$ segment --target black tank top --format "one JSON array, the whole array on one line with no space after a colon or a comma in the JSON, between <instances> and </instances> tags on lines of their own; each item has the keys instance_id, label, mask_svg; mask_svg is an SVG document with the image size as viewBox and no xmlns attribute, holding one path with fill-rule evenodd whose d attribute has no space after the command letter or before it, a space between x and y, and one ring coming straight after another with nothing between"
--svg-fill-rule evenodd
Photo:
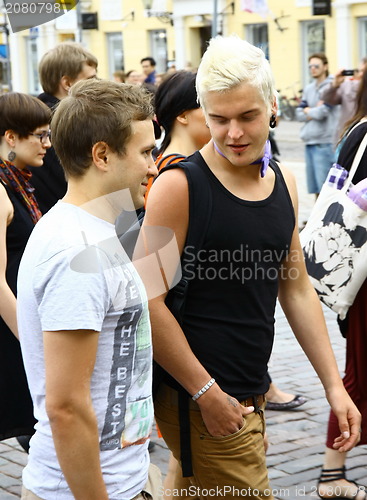
<instances>
[{"instance_id":1,"label":"black tank top","mask_svg":"<svg viewBox=\"0 0 367 500\"><path fill-rule=\"evenodd\" d=\"M15 337L2 318L0 316L0 393L2 399L0 403L0 440L21 435L33 435L36 421L33 415L33 406L24 369L19 341ZM17 278L20 261L34 224L23 200L20 194L15 192L1 181L14 208L14 216L6 231L6 243L7 257L6 280L13 293L17 296Z\"/></svg>"},{"instance_id":2,"label":"black tank top","mask_svg":"<svg viewBox=\"0 0 367 500\"><path fill-rule=\"evenodd\" d=\"M275 162L271 166L275 173L274 189L268 198L260 201L246 201L235 196L225 188L210 170L199 152L189 158L200 165L206 173L212 193L212 210L205 240L192 273L184 315L183 330L194 353L223 390L241 400L255 394L263 394L268 389L267 366L272 347L274 332L274 317L281 261L288 255L295 223L295 217L292 202L282 174Z\"/></svg>"}]
</instances>

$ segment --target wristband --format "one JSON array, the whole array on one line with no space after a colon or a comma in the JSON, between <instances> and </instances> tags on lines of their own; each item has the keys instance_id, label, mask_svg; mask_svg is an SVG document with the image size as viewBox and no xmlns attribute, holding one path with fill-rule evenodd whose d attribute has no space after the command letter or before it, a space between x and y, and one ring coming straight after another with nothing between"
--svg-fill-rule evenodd
<instances>
[{"instance_id":1,"label":"wristband","mask_svg":"<svg viewBox=\"0 0 367 500\"><path fill-rule=\"evenodd\" d=\"M206 384L193 396L192 395L192 400L195 401L201 397L215 382L215 380L214 378L210 378L212 379Z\"/></svg>"}]
</instances>

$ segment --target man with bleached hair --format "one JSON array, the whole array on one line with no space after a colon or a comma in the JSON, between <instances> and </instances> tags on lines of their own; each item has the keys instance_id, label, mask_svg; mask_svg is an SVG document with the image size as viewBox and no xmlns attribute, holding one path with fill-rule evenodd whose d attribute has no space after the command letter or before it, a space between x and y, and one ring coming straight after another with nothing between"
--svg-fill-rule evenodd
<instances>
[{"instance_id":1,"label":"man with bleached hair","mask_svg":"<svg viewBox=\"0 0 367 500\"><path fill-rule=\"evenodd\" d=\"M202 499L221 496L257 499L273 498L268 480L264 446L266 393L269 385L267 367L273 344L275 304L278 298L295 334L322 381L330 404L338 416L340 435L334 446L342 452L351 449L358 440L360 415L343 386L329 340L319 299L308 278L299 241L297 218L298 204L294 177L286 168L269 159L270 149L267 140L270 125L274 127L277 113L276 92L269 64L261 50L235 36L212 38L198 69L196 84L198 94L212 138L210 142L187 159L187 171L198 166L206 175L211 195L211 207L207 209L208 225L197 259L190 262L190 277L182 322L178 323L166 306L164 295L152 300L150 305L155 359L167 372L155 399L155 416L163 436L181 467L177 470L175 487L180 499L195 495ZM151 188L147 204L144 226L166 226L175 232L181 253L184 249L191 216L192 184L188 183L184 169L176 168L162 173ZM182 472L189 478L192 489L179 488Z\"/></svg>"}]
</instances>

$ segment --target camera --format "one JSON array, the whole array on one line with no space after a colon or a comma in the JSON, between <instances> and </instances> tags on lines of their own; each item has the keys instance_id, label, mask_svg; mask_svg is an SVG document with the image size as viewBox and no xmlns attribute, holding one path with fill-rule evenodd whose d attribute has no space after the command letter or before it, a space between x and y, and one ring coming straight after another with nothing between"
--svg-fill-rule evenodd
<instances>
[{"instance_id":1,"label":"camera","mask_svg":"<svg viewBox=\"0 0 367 500\"><path fill-rule=\"evenodd\" d=\"M341 74L343 76L353 76L355 72L355 70L353 69L349 69L351 70L343 70Z\"/></svg>"}]
</instances>

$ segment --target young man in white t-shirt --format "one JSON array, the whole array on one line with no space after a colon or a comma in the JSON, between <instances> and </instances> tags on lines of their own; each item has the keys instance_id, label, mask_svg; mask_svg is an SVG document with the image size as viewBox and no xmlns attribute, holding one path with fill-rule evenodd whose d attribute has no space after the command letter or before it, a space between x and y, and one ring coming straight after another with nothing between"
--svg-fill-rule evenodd
<instances>
[{"instance_id":1,"label":"young man in white t-shirt","mask_svg":"<svg viewBox=\"0 0 367 500\"><path fill-rule=\"evenodd\" d=\"M151 335L145 288L115 235L115 219L123 210L132 212L143 205L148 180L157 173L151 153L155 145L152 118L153 110L148 96L139 87L104 81L88 80L73 85L69 96L60 103L52 121L53 144L63 166L68 182L67 194L38 223L30 238L20 266L18 286L18 318L21 344L37 425L30 447L29 461L24 470L22 499L63 500L129 500L135 498L160 498L155 492L159 489L158 473L149 468L148 442L153 419Z\"/></svg>"}]
</instances>

